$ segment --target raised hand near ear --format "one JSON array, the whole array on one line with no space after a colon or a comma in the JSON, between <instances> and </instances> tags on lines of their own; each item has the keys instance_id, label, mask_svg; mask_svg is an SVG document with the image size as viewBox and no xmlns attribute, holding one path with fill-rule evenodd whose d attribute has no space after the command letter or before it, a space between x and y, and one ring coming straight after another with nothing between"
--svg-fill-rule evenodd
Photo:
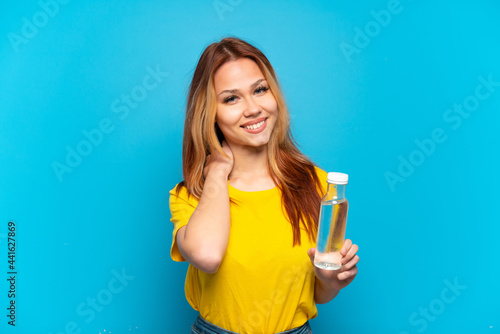
<instances>
[{"instance_id":1,"label":"raised hand near ear","mask_svg":"<svg viewBox=\"0 0 500 334\"><path fill-rule=\"evenodd\" d=\"M203 173L204 178L207 179L208 173L213 172L219 172L223 173L227 177L231 173L234 163L234 158L231 150L229 146L226 141L222 141L222 149L226 156L216 151L211 154L207 156L205 165Z\"/></svg>"}]
</instances>

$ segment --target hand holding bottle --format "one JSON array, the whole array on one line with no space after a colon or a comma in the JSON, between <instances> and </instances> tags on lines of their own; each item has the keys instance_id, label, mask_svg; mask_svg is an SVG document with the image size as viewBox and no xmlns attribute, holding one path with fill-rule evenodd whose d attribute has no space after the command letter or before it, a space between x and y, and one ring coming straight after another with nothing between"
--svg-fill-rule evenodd
<instances>
[{"instance_id":1,"label":"hand holding bottle","mask_svg":"<svg viewBox=\"0 0 500 334\"><path fill-rule=\"evenodd\" d=\"M351 239L346 239L340 252L341 254L341 261L342 265L340 269L334 270L321 269L314 265L314 259L316 248L312 248L308 250L308 254L313 265L316 277L325 284L333 289L338 290L343 289L353 281L358 271L357 264L359 260L359 256L357 255L358 247L357 245L352 243Z\"/></svg>"}]
</instances>

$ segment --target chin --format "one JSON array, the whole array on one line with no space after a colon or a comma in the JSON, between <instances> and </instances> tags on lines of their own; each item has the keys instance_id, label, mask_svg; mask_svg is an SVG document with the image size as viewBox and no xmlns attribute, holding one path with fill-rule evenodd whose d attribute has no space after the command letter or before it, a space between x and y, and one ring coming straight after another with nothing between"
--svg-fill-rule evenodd
<instances>
[{"instance_id":1,"label":"chin","mask_svg":"<svg viewBox=\"0 0 500 334\"><path fill-rule=\"evenodd\" d=\"M262 135L264 136L260 136L257 138L249 138L245 135L242 139L240 136L239 140L232 140L228 141L229 145L229 146L234 145L252 148L257 148L261 147L266 146L269 144L270 140L270 135L264 134ZM227 137L226 140L227 142Z\"/></svg>"},{"instance_id":2,"label":"chin","mask_svg":"<svg viewBox=\"0 0 500 334\"><path fill-rule=\"evenodd\" d=\"M255 148L266 146L269 144L269 140L264 140L260 141L257 141L253 142L247 146L257 147Z\"/></svg>"}]
</instances>

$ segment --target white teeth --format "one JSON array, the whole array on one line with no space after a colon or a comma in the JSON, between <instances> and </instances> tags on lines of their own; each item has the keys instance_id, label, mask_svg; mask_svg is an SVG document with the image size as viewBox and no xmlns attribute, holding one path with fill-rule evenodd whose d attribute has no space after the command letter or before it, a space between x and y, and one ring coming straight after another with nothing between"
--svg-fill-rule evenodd
<instances>
[{"instance_id":1,"label":"white teeth","mask_svg":"<svg viewBox=\"0 0 500 334\"><path fill-rule=\"evenodd\" d=\"M251 125L247 126L245 126L246 129L250 129L251 130L259 128L263 125L265 121L261 121L261 122Z\"/></svg>"}]
</instances>

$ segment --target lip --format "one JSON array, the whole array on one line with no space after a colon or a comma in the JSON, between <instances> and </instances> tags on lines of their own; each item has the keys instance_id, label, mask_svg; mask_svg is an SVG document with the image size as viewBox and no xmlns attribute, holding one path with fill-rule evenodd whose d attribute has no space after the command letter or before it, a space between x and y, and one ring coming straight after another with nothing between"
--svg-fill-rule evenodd
<instances>
[{"instance_id":1,"label":"lip","mask_svg":"<svg viewBox=\"0 0 500 334\"><path fill-rule=\"evenodd\" d=\"M250 121L245 123L241 125L241 128L247 132L252 134L256 134L261 132L266 129L267 123L267 117L261 117L261 118ZM261 122L264 121L264 124L260 127L256 129L247 129L245 126L256 124Z\"/></svg>"}]
</instances>

